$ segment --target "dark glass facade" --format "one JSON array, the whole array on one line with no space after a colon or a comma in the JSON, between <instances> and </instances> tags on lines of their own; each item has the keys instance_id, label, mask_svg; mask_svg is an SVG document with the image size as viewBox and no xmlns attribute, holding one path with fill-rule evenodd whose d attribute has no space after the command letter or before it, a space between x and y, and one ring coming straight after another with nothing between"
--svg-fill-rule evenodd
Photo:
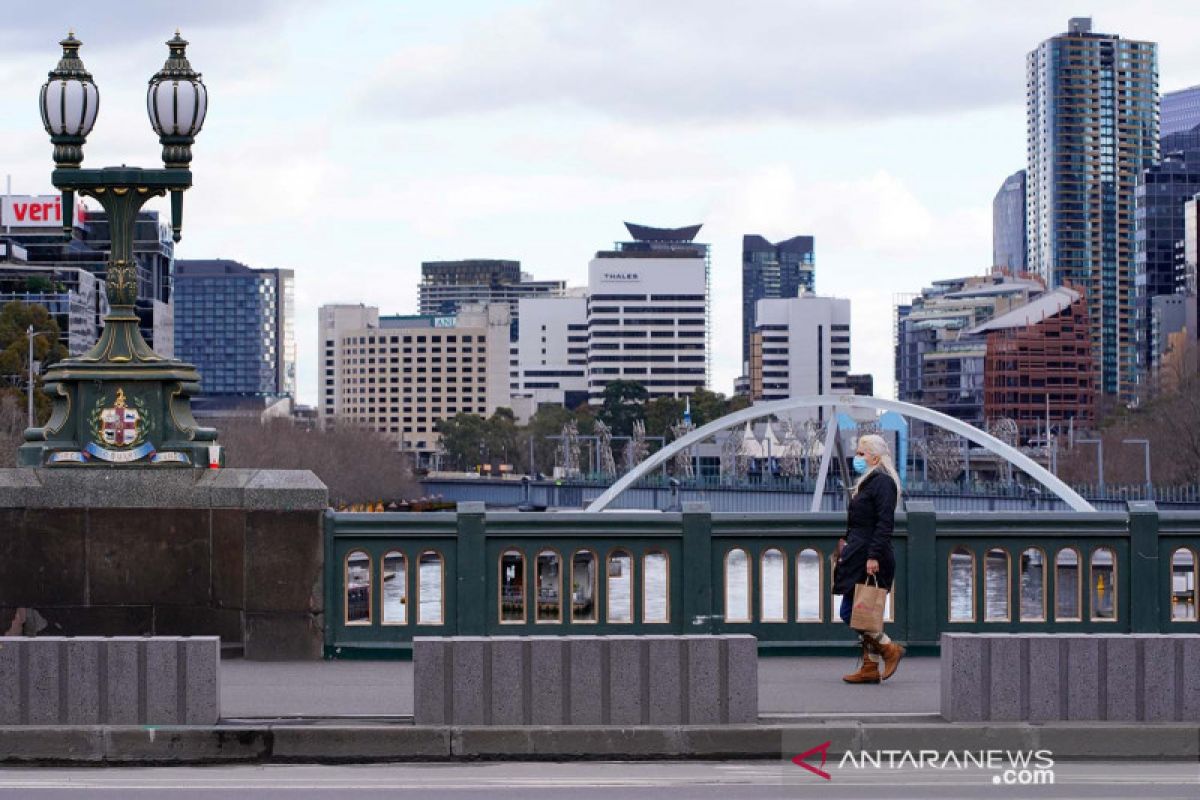
<instances>
[{"instance_id":1,"label":"dark glass facade","mask_svg":"<svg viewBox=\"0 0 1200 800\"><path fill-rule=\"evenodd\" d=\"M1139 368L1139 379L1145 380L1153 360L1151 303L1154 297L1174 294L1186 290L1177 259L1177 246L1184 238L1184 203L1200 191L1200 125L1191 130L1164 136L1161 142L1162 162L1146 170L1136 193L1136 273L1135 277Z\"/></svg>"},{"instance_id":2,"label":"dark glass facade","mask_svg":"<svg viewBox=\"0 0 1200 800\"><path fill-rule=\"evenodd\" d=\"M1134 217L1136 187L1143 172L1159 159L1157 44L1091 32L1091 19L1071 19L1068 32L1042 42L1027 58L1027 236L1030 268L1040 273L1052 287L1069 285L1083 292L1089 305L1089 321L1101 392L1131 402L1135 399L1138 367L1134 283L1135 268Z\"/></svg>"},{"instance_id":3,"label":"dark glass facade","mask_svg":"<svg viewBox=\"0 0 1200 800\"><path fill-rule=\"evenodd\" d=\"M742 286L742 360L744 364L750 361L751 346L756 323L756 304L759 300L797 297L801 291L815 292L815 263L814 236L797 236L774 244L760 235L744 235L743 240Z\"/></svg>"},{"instance_id":4,"label":"dark glass facade","mask_svg":"<svg viewBox=\"0 0 1200 800\"><path fill-rule=\"evenodd\" d=\"M293 322L293 271L278 269L253 269L232 260L181 260L176 263L175 290L175 328L176 348L180 358L197 366L201 375L201 388L205 396L295 396L295 352Z\"/></svg>"},{"instance_id":5,"label":"dark glass facade","mask_svg":"<svg viewBox=\"0 0 1200 800\"><path fill-rule=\"evenodd\" d=\"M1160 133L1164 137L1176 133L1187 131L1200 124L1200 84L1189 88L1173 92L1163 93L1161 100Z\"/></svg>"},{"instance_id":6,"label":"dark glass facade","mask_svg":"<svg viewBox=\"0 0 1200 800\"><path fill-rule=\"evenodd\" d=\"M1027 266L1026 235L1026 170L1020 170L1007 178L993 200L993 266L1003 267L1014 272L1024 271Z\"/></svg>"}]
</instances>

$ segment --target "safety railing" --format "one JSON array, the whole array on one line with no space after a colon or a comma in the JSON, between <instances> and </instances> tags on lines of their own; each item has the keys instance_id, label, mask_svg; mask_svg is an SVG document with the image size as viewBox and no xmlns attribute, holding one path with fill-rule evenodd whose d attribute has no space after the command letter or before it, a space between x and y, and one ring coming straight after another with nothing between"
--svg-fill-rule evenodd
<instances>
[{"instance_id":1,"label":"safety railing","mask_svg":"<svg viewBox=\"0 0 1200 800\"><path fill-rule=\"evenodd\" d=\"M839 598L831 594L832 554L846 522L843 514L713 514L702 504L686 504L682 513L637 512L528 514L484 511L481 504L465 503L455 512L413 514L328 512L326 520L326 652L329 657L403 656L418 635L503 635L753 633L765 651L815 650L853 640L838 616ZM1121 513L935 513L928 503L916 502L897 515L894 542L898 572L888 608L888 629L895 638L920 646L935 646L940 632L1198 632L1196 568L1200 550L1200 513L1157 511L1153 505L1136 503Z\"/></svg>"}]
</instances>

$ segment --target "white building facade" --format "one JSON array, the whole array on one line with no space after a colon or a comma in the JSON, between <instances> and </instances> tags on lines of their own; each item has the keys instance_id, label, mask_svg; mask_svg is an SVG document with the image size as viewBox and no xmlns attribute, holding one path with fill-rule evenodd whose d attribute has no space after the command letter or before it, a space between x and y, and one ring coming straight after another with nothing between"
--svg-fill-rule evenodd
<instances>
[{"instance_id":1,"label":"white building facade","mask_svg":"<svg viewBox=\"0 0 1200 800\"><path fill-rule=\"evenodd\" d=\"M756 401L773 401L795 396L850 392L846 379L850 369L850 300L803 294L795 298L759 300L757 304L757 317L751 352L751 396Z\"/></svg>"},{"instance_id":2,"label":"white building facade","mask_svg":"<svg viewBox=\"0 0 1200 800\"><path fill-rule=\"evenodd\" d=\"M600 403L606 385L614 380L637 381L645 386L651 399L663 396L681 398L706 387L706 262L704 257L667 253L638 258L618 251L598 253L589 266L587 313L588 347L587 351L588 391L591 403Z\"/></svg>"},{"instance_id":3,"label":"white building facade","mask_svg":"<svg viewBox=\"0 0 1200 800\"><path fill-rule=\"evenodd\" d=\"M509 310L505 302L480 306L465 306L456 316L380 316L376 308L365 306L323 306L319 311L319 343L322 355L320 412L323 421L346 420L391 437L422 466L431 462L438 451L440 439L436 424L461 412L486 416L509 404L508 379Z\"/></svg>"}]
</instances>

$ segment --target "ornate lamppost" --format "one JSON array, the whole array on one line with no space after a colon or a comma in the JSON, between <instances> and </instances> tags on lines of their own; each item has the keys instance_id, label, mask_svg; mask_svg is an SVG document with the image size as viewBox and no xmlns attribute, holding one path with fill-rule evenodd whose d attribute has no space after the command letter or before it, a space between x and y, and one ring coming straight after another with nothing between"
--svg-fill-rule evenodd
<instances>
[{"instance_id":1,"label":"ornate lamppost","mask_svg":"<svg viewBox=\"0 0 1200 800\"><path fill-rule=\"evenodd\" d=\"M191 186L191 145L203 124L207 108L207 89L186 58L186 43L176 31L164 67L149 80L146 109L163 148L164 168L111 167L82 170L83 146L96 120L100 94L77 53L82 43L71 34L61 42L63 56L40 91L41 118L54 146L53 185L62 191L64 232L71 237L75 194L95 198L106 211L111 229L111 249L107 263L106 290L110 308L100 340L87 354L58 362L46 371L45 386L53 401L52 415L44 427L26 429L19 457L22 466L87 467L142 466L221 466L224 460L215 429L199 427L191 412L190 397L199 390L200 376L193 365L157 355L142 337L135 308L138 292L138 271L132 248L137 211L151 198L171 194L173 240L180 241L183 192Z\"/></svg>"}]
</instances>

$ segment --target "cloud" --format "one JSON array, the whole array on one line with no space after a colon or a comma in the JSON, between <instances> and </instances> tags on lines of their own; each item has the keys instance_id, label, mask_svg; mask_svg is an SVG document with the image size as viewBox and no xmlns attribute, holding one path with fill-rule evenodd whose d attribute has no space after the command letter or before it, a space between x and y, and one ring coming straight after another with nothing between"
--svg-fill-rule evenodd
<instances>
[{"instance_id":1,"label":"cloud","mask_svg":"<svg viewBox=\"0 0 1200 800\"><path fill-rule=\"evenodd\" d=\"M187 39L188 30L231 30L254 27L284 13L295 14L314 4L309 0L212 0L166 3L156 0L121 0L117 2L96 2L92 0L59 0L51 6L27 1L7 3L0 32L0 47L8 54L23 51L42 51L64 37L71 28L90 51L117 50L148 38L167 40L178 27Z\"/></svg>"},{"instance_id":2,"label":"cloud","mask_svg":"<svg viewBox=\"0 0 1200 800\"><path fill-rule=\"evenodd\" d=\"M973 3L795 2L772 0L737 5L715 0L640 2L633 0L576 0L568 4L548 3L506 11L465 30L455 40L400 49L370 93L369 107L403 118L438 117L518 107L582 107L625 119L676 120L846 119L902 115L981 107L1012 100L1023 84L1021 57L1031 41L1008 16L987 20ZM1007 62L1012 69L996 69L996 64Z\"/></svg>"}]
</instances>

